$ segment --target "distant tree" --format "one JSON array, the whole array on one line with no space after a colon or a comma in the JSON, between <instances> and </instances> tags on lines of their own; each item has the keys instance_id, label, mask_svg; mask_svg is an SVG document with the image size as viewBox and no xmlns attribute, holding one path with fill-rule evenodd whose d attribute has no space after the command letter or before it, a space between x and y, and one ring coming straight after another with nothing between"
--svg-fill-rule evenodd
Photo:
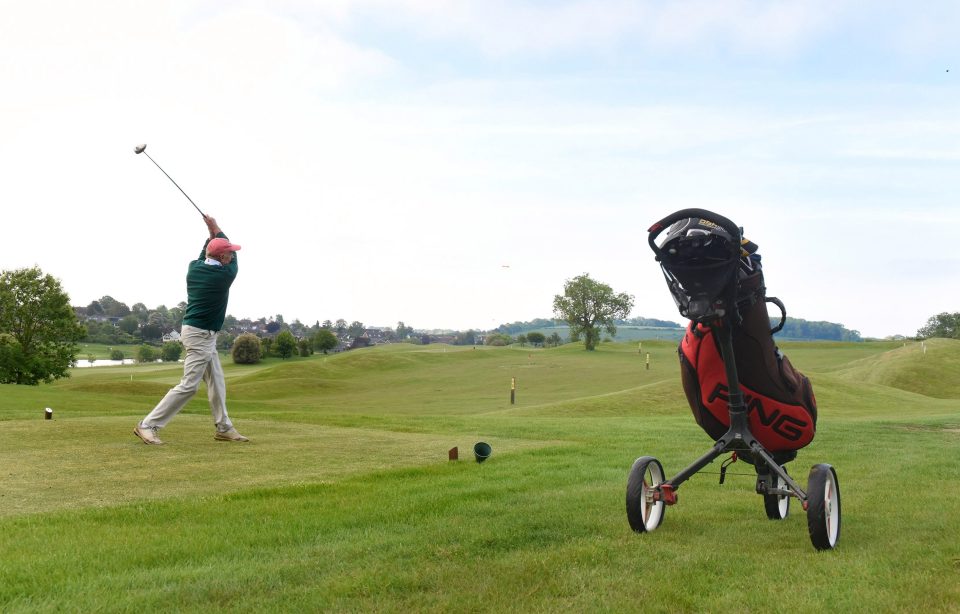
<instances>
[{"instance_id":1,"label":"distant tree","mask_svg":"<svg viewBox=\"0 0 960 614\"><path fill-rule=\"evenodd\" d=\"M295 319L294 322L289 325L289 330L293 333L295 337L300 338L306 336L308 332L308 327L305 326L299 319Z\"/></svg>"},{"instance_id":2,"label":"distant tree","mask_svg":"<svg viewBox=\"0 0 960 614\"><path fill-rule=\"evenodd\" d=\"M239 364L254 364L259 362L261 358L261 341L257 336L251 333L243 333L236 338L231 349L231 353L234 363Z\"/></svg>"},{"instance_id":3,"label":"distant tree","mask_svg":"<svg viewBox=\"0 0 960 614\"><path fill-rule=\"evenodd\" d=\"M139 347L137 351L137 361L141 363L155 362L157 358L155 349L151 346L144 344Z\"/></svg>"},{"instance_id":4,"label":"distant tree","mask_svg":"<svg viewBox=\"0 0 960 614\"><path fill-rule=\"evenodd\" d=\"M178 341L170 341L163 344L160 351L160 356L163 361L168 362L175 362L179 360L183 351L183 345Z\"/></svg>"},{"instance_id":5,"label":"distant tree","mask_svg":"<svg viewBox=\"0 0 960 614\"><path fill-rule=\"evenodd\" d=\"M117 349L112 349L110 355L110 359L113 360L120 361L124 360L124 351Z\"/></svg>"},{"instance_id":6,"label":"distant tree","mask_svg":"<svg viewBox=\"0 0 960 614\"><path fill-rule=\"evenodd\" d=\"M571 338L578 340L583 336L586 350L593 351L600 339L600 329L605 328L611 336L616 334L615 320L625 318L633 307L633 297L625 293L615 294L610 286L592 279L587 273L566 281L563 295L555 295L554 300L554 311L557 316L567 322L570 327Z\"/></svg>"},{"instance_id":7,"label":"distant tree","mask_svg":"<svg viewBox=\"0 0 960 614\"><path fill-rule=\"evenodd\" d=\"M520 344L521 347L524 347L528 340L527 336L525 334L521 334L516 337L516 342Z\"/></svg>"},{"instance_id":8,"label":"distant tree","mask_svg":"<svg viewBox=\"0 0 960 614\"><path fill-rule=\"evenodd\" d=\"M300 357L306 357L310 355L312 351L311 343L308 339L304 338L297 341L297 346L299 353Z\"/></svg>"},{"instance_id":9,"label":"distant tree","mask_svg":"<svg viewBox=\"0 0 960 614\"><path fill-rule=\"evenodd\" d=\"M501 333L492 333L487 335L485 341L486 345L493 346L504 346L509 345L514 341L510 335Z\"/></svg>"},{"instance_id":10,"label":"distant tree","mask_svg":"<svg viewBox=\"0 0 960 614\"><path fill-rule=\"evenodd\" d=\"M267 333L274 334L280 331L282 327L282 323L272 320L267 323L265 328Z\"/></svg>"},{"instance_id":11,"label":"distant tree","mask_svg":"<svg viewBox=\"0 0 960 614\"><path fill-rule=\"evenodd\" d=\"M76 314L58 280L34 267L0 272L0 383L6 383L34 385L69 376L69 368L75 360L79 349L76 343L85 337L85 329L78 323Z\"/></svg>"},{"instance_id":12,"label":"distant tree","mask_svg":"<svg viewBox=\"0 0 960 614\"><path fill-rule=\"evenodd\" d=\"M159 324L153 323L147 323L140 330L141 336L144 341L159 341L163 335L163 330Z\"/></svg>"},{"instance_id":13,"label":"distant tree","mask_svg":"<svg viewBox=\"0 0 960 614\"><path fill-rule=\"evenodd\" d=\"M272 352L274 343L272 338L267 337L260 340L261 347L262 351L262 357L268 357Z\"/></svg>"},{"instance_id":14,"label":"distant tree","mask_svg":"<svg viewBox=\"0 0 960 614\"><path fill-rule=\"evenodd\" d=\"M284 330L279 333L275 339L274 347L276 352L281 358L286 359L292 356L297 347L297 340L289 330Z\"/></svg>"},{"instance_id":15,"label":"distant tree","mask_svg":"<svg viewBox=\"0 0 960 614\"><path fill-rule=\"evenodd\" d=\"M554 325L554 321L549 319L536 318L528 322L523 322L519 321L508 324L502 324L494 331L509 334L515 334L541 328L546 328Z\"/></svg>"},{"instance_id":16,"label":"distant tree","mask_svg":"<svg viewBox=\"0 0 960 614\"><path fill-rule=\"evenodd\" d=\"M119 301L108 295L100 298L99 302L103 310L104 315L111 317L121 318L129 314L130 310L126 304Z\"/></svg>"},{"instance_id":17,"label":"distant tree","mask_svg":"<svg viewBox=\"0 0 960 614\"><path fill-rule=\"evenodd\" d=\"M360 336L364 333L365 329L365 325L359 321L354 321L349 325L348 331L351 337L355 338Z\"/></svg>"},{"instance_id":18,"label":"distant tree","mask_svg":"<svg viewBox=\"0 0 960 614\"><path fill-rule=\"evenodd\" d=\"M159 339L164 333L168 332L173 328L169 318L169 312L165 306L161 305L155 310L150 313L148 317L147 323L142 329L150 328L151 332L151 336L146 336L146 333L142 333L146 338L153 339ZM154 334L154 331L158 332L160 334Z\"/></svg>"},{"instance_id":19,"label":"distant tree","mask_svg":"<svg viewBox=\"0 0 960 614\"><path fill-rule=\"evenodd\" d=\"M830 340L837 341L853 341L858 342L862 340L858 331L845 329L844 325L822 321L809 321L797 318L787 317L783 329L776 334L781 338ZM780 317L775 317L770 320L772 328L780 324Z\"/></svg>"},{"instance_id":20,"label":"distant tree","mask_svg":"<svg viewBox=\"0 0 960 614\"><path fill-rule=\"evenodd\" d=\"M465 332L460 332L457 334L455 344L460 345L474 345L476 342L476 331L472 329Z\"/></svg>"},{"instance_id":21,"label":"distant tree","mask_svg":"<svg viewBox=\"0 0 960 614\"><path fill-rule=\"evenodd\" d=\"M926 325L918 330L917 336L923 338L938 337L960 339L960 312L954 313L943 312L929 318Z\"/></svg>"},{"instance_id":22,"label":"distant tree","mask_svg":"<svg viewBox=\"0 0 960 614\"><path fill-rule=\"evenodd\" d=\"M137 317L141 324L146 323L147 319L149 315L149 311L146 306L142 303L137 303L132 306L131 311L132 315Z\"/></svg>"},{"instance_id":23,"label":"distant tree","mask_svg":"<svg viewBox=\"0 0 960 614\"><path fill-rule=\"evenodd\" d=\"M336 347L339 342L336 336L329 329L321 329L313 336L312 340L313 346L316 350L321 351L325 354Z\"/></svg>"},{"instance_id":24,"label":"distant tree","mask_svg":"<svg viewBox=\"0 0 960 614\"><path fill-rule=\"evenodd\" d=\"M338 336L343 336L346 332L348 328L347 322L342 318L335 321L334 328Z\"/></svg>"},{"instance_id":25,"label":"distant tree","mask_svg":"<svg viewBox=\"0 0 960 614\"><path fill-rule=\"evenodd\" d=\"M168 323L171 330L179 330L182 326L182 321L185 314L185 304L181 303L184 307L182 308L178 306L169 309L168 314ZM227 330L226 317L225 317L223 328Z\"/></svg>"},{"instance_id":26,"label":"distant tree","mask_svg":"<svg viewBox=\"0 0 960 614\"><path fill-rule=\"evenodd\" d=\"M236 336L229 332L222 330L217 334L216 341L216 349L224 351L229 351L232 349Z\"/></svg>"},{"instance_id":27,"label":"distant tree","mask_svg":"<svg viewBox=\"0 0 960 614\"><path fill-rule=\"evenodd\" d=\"M165 305L161 304L156 307L155 309L150 312L150 316L148 317L148 321L152 318L156 321L166 326L169 321L169 310Z\"/></svg>"},{"instance_id":28,"label":"distant tree","mask_svg":"<svg viewBox=\"0 0 960 614\"><path fill-rule=\"evenodd\" d=\"M531 332L526 335L528 341L532 344L536 346L543 346L545 339L545 334L538 332Z\"/></svg>"},{"instance_id":29,"label":"distant tree","mask_svg":"<svg viewBox=\"0 0 960 614\"><path fill-rule=\"evenodd\" d=\"M685 328L676 322L675 322L651 318L639 317L620 320L616 323L630 326L668 328Z\"/></svg>"},{"instance_id":30,"label":"distant tree","mask_svg":"<svg viewBox=\"0 0 960 614\"><path fill-rule=\"evenodd\" d=\"M560 336L557 332L553 332L549 338L549 342L553 344L556 348L561 344L562 340Z\"/></svg>"},{"instance_id":31,"label":"distant tree","mask_svg":"<svg viewBox=\"0 0 960 614\"><path fill-rule=\"evenodd\" d=\"M132 335L139 331L140 323L135 314L129 314L121 319L118 323L118 328L123 332Z\"/></svg>"},{"instance_id":32,"label":"distant tree","mask_svg":"<svg viewBox=\"0 0 960 614\"><path fill-rule=\"evenodd\" d=\"M403 321L398 321L396 329L396 335L398 339L402 341L407 339L413 332L413 328L407 327Z\"/></svg>"},{"instance_id":33,"label":"distant tree","mask_svg":"<svg viewBox=\"0 0 960 614\"><path fill-rule=\"evenodd\" d=\"M89 320L83 324L87 332L86 339L88 342L107 344L118 344L122 342L121 337L130 338L129 334L123 332L109 321L99 322L95 320Z\"/></svg>"},{"instance_id":34,"label":"distant tree","mask_svg":"<svg viewBox=\"0 0 960 614\"><path fill-rule=\"evenodd\" d=\"M328 319L324 320L320 328L328 330L331 330L333 327L333 323Z\"/></svg>"},{"instance_id":35,"label":"distant tree","mask_svg":"<svg viewBox=\"0 0 960 614\"><path fill-rule=\"evenodd\" d=\"M94 300L85 309L87 315L91 317L96 316L104 316L104 310L99 301Z\"/></svg>"}]
</instances>

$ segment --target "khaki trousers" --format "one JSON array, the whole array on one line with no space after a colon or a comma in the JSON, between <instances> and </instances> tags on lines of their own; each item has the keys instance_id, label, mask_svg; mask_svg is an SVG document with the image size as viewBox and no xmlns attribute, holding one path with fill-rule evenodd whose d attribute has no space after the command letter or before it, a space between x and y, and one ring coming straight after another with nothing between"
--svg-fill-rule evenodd
<instances>
[{"instance_id":1,"label":"khaki trousers","mask_svg":"<svg viewBox=\"0 0 960 614\"><path fill-rule=\"evenodd\" d=\"M168 392L153 410L141 422L141 426L162 428L175 416L196 393L202 380L206 383L210 408L214 423L219 431L226 431L233 427L228 415L225 400L225 388L224 375L216 348L216 332L183 325L181 333L181 340L186 350L183 377L179 384L172 388Z\"/></svg>"}]
</instances>

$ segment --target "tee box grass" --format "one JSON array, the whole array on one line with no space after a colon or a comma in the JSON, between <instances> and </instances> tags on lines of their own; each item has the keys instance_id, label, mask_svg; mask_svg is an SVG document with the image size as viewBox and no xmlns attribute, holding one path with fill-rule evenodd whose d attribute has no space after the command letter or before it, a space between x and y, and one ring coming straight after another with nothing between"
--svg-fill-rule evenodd
<instances>
[{"instance_id":1,"label":"tee box grass","mask_svg":"<svg viewBox=\"0 0 960 614\"><path fill-rule=\"evenodd\" d=\"M722 487L713 464L684 485L657 532L632 534L623 508L627 473L637 455L656 455L670 476L707 450L711 442L692 419L680 386L675 341L601 345L594 353L573 345L549 349L395 345L246 366L226 364L229 413L250 444L215 443L204 389L162 433L165 446L144 446L132 433L133 426L183 374L178 364L74 369L72 378L37 387L0 386L0 611L264 610L269 611L870 611L957 611L960 602L960 341L932 340L920 343L782 344L796 366L812 378L820 409L817 437L788 468L804 486L810 465L828 461L838 470L843 510L842 536L836 551L817 553L808 541L805 515L795 501L787 520L767 521L750 466L736 462ZM493 453L483 464L471 461L475 442L489 442ZM447 450L457 446L461 461L448 462ZM44 407L54 408L54 420L43 419ZM512 378L517 384L514 404L509 403Z\"/></svg>"}]
</instances>

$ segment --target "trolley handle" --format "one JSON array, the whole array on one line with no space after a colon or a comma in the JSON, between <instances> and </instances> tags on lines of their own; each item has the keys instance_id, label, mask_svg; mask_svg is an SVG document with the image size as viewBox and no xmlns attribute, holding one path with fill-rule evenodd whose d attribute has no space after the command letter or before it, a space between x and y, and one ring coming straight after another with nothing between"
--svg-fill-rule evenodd
<instances>
[{"instance_id":1,"label":"trolley handle","mask_svg":"<svg viewBox=\"0 0 960 614\"><path fill-rule=\"evenodd\" d=\"M741 239L741 231L732 221L720 215L704 209L691 208L678 211L662 219L651 226L648 230L648 242L658 261L662 258L662 251L655 243L656 238L665 230L678 221L688 218L699 218L708 220L717 224L733 237L736 245L739 246Z\"/></svg>"}]
</instances>

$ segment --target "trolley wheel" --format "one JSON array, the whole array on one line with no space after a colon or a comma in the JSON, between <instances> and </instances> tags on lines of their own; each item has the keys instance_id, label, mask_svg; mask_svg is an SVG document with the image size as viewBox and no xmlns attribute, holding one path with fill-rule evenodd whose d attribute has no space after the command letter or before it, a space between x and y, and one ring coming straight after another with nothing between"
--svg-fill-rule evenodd
<instances>
[{"instance_id":1,"label":"trolley wheel","mask_svg":"<svg viewBox=\"0 0 960 614\"><path fill-rule=\"evenodd\" d=\"M835 547L840 537L841 519L841 500L838 480L835 470L828 464L817 464L811 468L808 479L808 503L807 516L809 533L813 546L818 550L827 550Z\"/></svg>"},{"instance_id":2,"label":"trolley wheel","mask_svg":"<svg viewBox=\"0 0 960 614\"><path fill-rule=\"evenodd\" d=\"M782 520L788 517L791 497L786 495L768 494L764 494L763 497L766 514L769 519L774 520ZM784 489L787 483L777 474L771 472L772 486L778 489Z\"/></svg>"},{"instance_id":3,"label":"trolley wheel","mask_svg":"<svg viewBox=\"0 0 960 614\"><path fill-rule=\"evenodd\" d=\"M654 494L657 486L665 481L664 472L661 464L655 457L646 456L636 459L631 469L628 480L626 492L626 508L628 520L633 531L640 533L653 531L661 524L666 506L662 500L654 500Z\"/></svg>"}]
</instances>

